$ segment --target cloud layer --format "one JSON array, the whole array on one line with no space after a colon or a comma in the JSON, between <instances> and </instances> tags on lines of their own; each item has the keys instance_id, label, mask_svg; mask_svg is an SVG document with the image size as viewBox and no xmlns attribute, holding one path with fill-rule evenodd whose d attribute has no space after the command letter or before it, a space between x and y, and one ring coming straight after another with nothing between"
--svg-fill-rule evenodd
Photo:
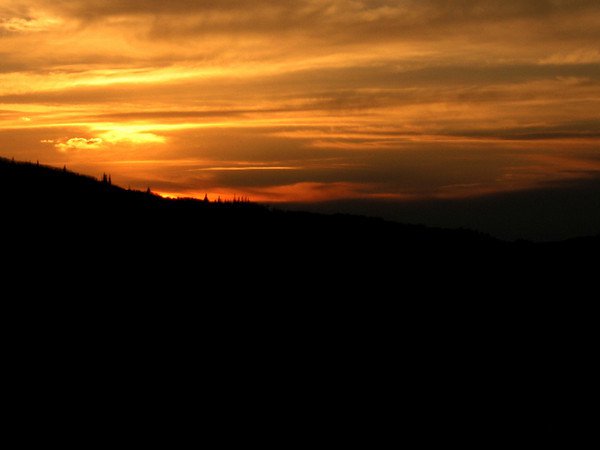
<instances>
[{"instance_id":1,"label":"cloud layer","mask_svg":"<svg viewBox=\"0 0 600 450\"><path fill-rule=\"evenodd\" d=\"M527 0L512 3L489 0L328 0L197 1L187 0L3 0L0 11L0 153L101 173L112 168L114 181L144 187L150 182L156 190L171 194L236 193L263 200L291 200L339 198L459 198L526 189L556 180L594 177L600 170L597 154L600 132L600 6L597 1Z\"/></svg>"}]
</instances>

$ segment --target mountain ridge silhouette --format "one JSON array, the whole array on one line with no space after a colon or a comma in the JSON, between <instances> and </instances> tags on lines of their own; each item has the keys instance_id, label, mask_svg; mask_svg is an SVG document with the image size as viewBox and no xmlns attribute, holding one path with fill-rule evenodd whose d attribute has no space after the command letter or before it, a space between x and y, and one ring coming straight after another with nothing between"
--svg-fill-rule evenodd
<instances>
[{"instance_id":1,"label":"mountain ridge silhouette","mask_svg":"<svg viewBox=\"0 0 600 450\"><path fill-rule=\"evenodd\" d=\"M487 351L488 337L497 342L545 333L560 321L562 332L574 316L564 314L588 294L597 272L590 260L598 251L597 237L553 244L509 243L467 230L447 230L400 224L367 217L279 211L251 203L208 204L198 200L172 200L139 191L130 191L98 180L59 169L0 159L0 239L5 293L12 295L4 310L19 318L18 327L29 331L33 346L58 333L80 352L86 352L90 341L102 345L109 341L114 352L128 359L142 344L149 353L158 347L183 359L195 356L198 347L220 349L224 359L235 349L244 348L251 354L260 346L269 346L284 355L292 345L310 342L315 353L329 359L340 343L388 358L401 348L424 349L422 358L428 358L429 352L447 344L449 354L462 345L474 345L480 353Z\"/></svg>"},{"instance_id":2,"label":"mountain ridge silhouette","mask_svg":"<svg viewBox=\"0 0 600 450\"><path fill-rule=\"evenodd\" d=\"M268 278L270 271L291 274L309 273L318 278L332 275L337 271L354 280L364 275L394 277L393 272L406 271L421 275L429 272L438 274L475 272L486 273L508 268L525 270L554 262L560 265L586 254L591 254L600 247L598 236L551 243L507 242L471 230L431 228L420 225L407 225L370 217L336 214L332 215L286 211L253 203L239 202L214 203L193 199L166 199L148 192L125 189L92 177L33 163L17 162L2 158L0 162L0 209L4 217L2 226L6 250L10 248L17 259L37 255L35 261L44 261L51 267L50 255L68 255L75 270L80 270L75 261L109 262L122 268L147 266L148 271L190 272L189 260L215 269L259 273Z\"/></svg>"},{"instance_id":3,"label":"mountain ridge silhouette","mask_svg":"<svg viewBox=\"0 0 600 450\"><path fill-rule=\"evenodd\" d=\"M483 242L489 244L496 244L500 241L482 233L462 229L454 230L396 223L377 218L345 214L324 214L283 210L246 201L235 201L211 202L190 198L164 198L151 192L127 189L97 179L88 175L77 174L69 170L31 163L11 161L0 157L0 185L2 189L3 207L23 211L40 212L59 211L63 214L84 217L89 213L111 212L125 215L129 219L134 218L134 213L143 214L150 212L173 214L189 214L192 219L214 220L229 219L259 221L265 226L269 221L279 225L293 224L295 220L305 225L339 226L344 221L355 231L354 227L394 227L413 234L430 233L430 238L443 240L449 235L466 241ZM102 222L102 218L98 213L97 219Z\"/></svg>"}]
</instances>

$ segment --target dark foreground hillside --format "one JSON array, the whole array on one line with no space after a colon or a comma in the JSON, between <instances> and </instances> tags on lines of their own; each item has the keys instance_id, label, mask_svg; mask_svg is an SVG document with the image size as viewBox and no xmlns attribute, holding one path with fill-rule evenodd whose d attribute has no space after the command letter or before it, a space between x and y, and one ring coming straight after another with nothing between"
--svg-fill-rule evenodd
<instances>
[{"instance_id":1,"label":"dark foreground hillside","mask_svg":"<svg viewBox=\"0 0 600 450\"><path fill-rule=\"evenodd\" d=\"M147 192L131 191L88 177L57 169L31 164L2 161L0 168L0 185L7 226L33 241L53 234L62 238L65 246L70 246L72 238L93 246L100 241L111 240L138 243L144 241L149 245L177 245L209 249L222 247L231 249L258 246L278 251L307 249L320 250L321 256L334 250L355 249L359 246L381 250L381 244L414 247L454 246L481 247L502 245L492 239L472 232L439 230L395 224L375 219L342 215L323 215L273 210L251 203L224 202L220 204L195 200L177 200L165 199Z\"/></svg>"},{"instance_id":2,"label":"dark foreground hillside","mask_svg":"<svg viewBox=\"0 0 600 450\"><path fill-rule=\"evenodd\" d=\"M241 365L218 376L233 383L239 372L250 367L292 364L281 370L297 371L298 360L321 368L343 361L363 360L363 371L382 364L431 367L415 377L431 384L440 371L454 364L480 364L484 355L497 355L510 342L511 351L525 362L544 348L555 351L553 334L577 336L588 328L577 326L580 301L586 303L596 275L597 238L543 246L505 243L477 233L409 226L362 217L283 212L245 203L216 204L190 200L166 200L148 193L130 191L66 171L0 160L2 289L5 318L12 320L11 341L50 356L68 348L67 357L78 364L82 355L98 355L110 348L109 360L128 366L141 358L153 361L157 353L167 360L162 370L186 362L195 366L208 358L216 366Z\"/></svg>"},{"instance_id":3,"label":"dark foreground hillside","mask_svg":"<svg viewBox=\"0 0 600 450\"><path fill-rule=\"evenodd\" d=\"M49 271L59 264L78 272L87 266L142 270L156 279L174 273L202 275L204 269L228 278L233 282L249 274L268 280L276 273L291 277L300 285L306 280L343 278L343 283L359 282L361 277L379 275L387 281L401 277L406 283L408 274L420 275L452 273L467 277L476 272L490 273L500 269L510 272L514 268L534 270L537 264L562 263L598 248L598 238L589 238L553 244L506 243L472 231L436 229L398 224L377 219L345 215L324 215L273 210L253 203L209 203L196 200L168 200L147 192L131 191L85 176L58 169L26 163L17 163L2 159L0 163L0 210L2 214L2 238L6 250L11 249L13 257L25 263L46 265Z\"/></svg>"}]
</instances>

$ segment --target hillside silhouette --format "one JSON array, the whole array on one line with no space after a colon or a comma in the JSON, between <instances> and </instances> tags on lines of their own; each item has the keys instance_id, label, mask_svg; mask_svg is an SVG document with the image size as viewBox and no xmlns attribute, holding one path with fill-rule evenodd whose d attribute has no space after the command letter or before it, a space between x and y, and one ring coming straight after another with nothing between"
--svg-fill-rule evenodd
<instances>
[{"instance_id":1,"label":"hillside silhouette","mask_svg":"<svg viewBox=\"0 0 600 450\"><path fill-rule=\"evenodd\" d=\"M206 353L215 365L225 367L230 380L243 371L238 365L277 367L284 357L305 358L320 368L335 363L341 355L354 362L357 354L365 356L364 371L379 361L429 367L430 377L438 376L441 364L479 364L480 357L511 342L510 347L525 360L539 350L538 341L554 333L576 336L577 321L567 308L587 298L597 275L594 259L598 249L597 237L553 244L507 243L473 231L433 229L356 216L311 214L276 210L250 203L208 203L196 200L170 200L145 192L127 190L93 178L50 167L0 160L0 237L6 317L15 320L14 340L31 348L44 348L49 358L65 347L72 362L79 363L81 355L105 355L116 364L135 364L140 356L154 362L157 354L165 356L163 371L183 362L203 368ZM523 340L536 342L530 346L522 346Z\"/></svg>"},{"instance_id":2,"label":"hillside silhouette","mask_svg":"<svg viewBox=\"0 0 600 450\"><path fill-rule=\"evenodd\" d=\"M474 385L480 373L500 371L505 363L511 375L562 349L572 354L579 346L564 345L565 337L576 340L578 324L562 307L571 297L561 297L554 303L540 293L540 285L560 295L557 285L565 274L551 268L566 255L552 247L506 243L478 233L403 225L364 217L284 212L249 203L208 203L196 200L167 200L147 192L131 191L91 178L60 169L0 160L0 200L4 306L10 350L21 369L14 375L33 383L57 377L76 387L96 379L87 374L98 374L100 393L130 391L132 384L141 388L131 395L148 397L155 387L188 394L198 383L246 392L264 386L280 395L299 385L318 393L340 385L339 397L349 398L349 383L387 393L393 376L420 387ZM579 284L565 283L569 296L576 296Z\"/></svg>"},{"instance_id":3,"label":"hillside silhouette","mask_svg":"<svg viewBox=\"0 0 600 450\"><path fill-rule=\"evenodd\" d=\"M508 243L474 231L438 229L415 225L405 225L374 218L348 215L330 215L283 211L247 202L209 202L192 199L166 199L148 192L124 189L108 182L68 171L36 164L0 159L0 205L5 249L13 248L16 259L37 255L32 262L49 261L51 255L66 255L76 268L74 261L91 261L95 263L110 263L110 267L146 267L148 271L189 270L189 261L221 268L235 278L237 273L260 272L263 264L266 271L305 271L301 276L324 277L335 268L355 279L366 274L388 274L404 270L440 273L463 266L483 272L508 260L511 267L555 260L561 261L598 248L598 237L546 244L534 244L527 242Z\"/></svg>"},{"instance_id":4,"label":"hillside silhouette","mask_svg":"<svg viewBox=\"0 0 600 450\"><path fill-rule=\"evenodd\" d=\"M30 163L16 162L0 158L0 187L2 191L2 207L5 212L17 213L11 218L27 229L43 231L43 226L53 228L66 224L83 224L109 232L125 232L133 226L140 234L151 234L155 238L172 232L179 236L184 232L210 232L225 236L223 231L240 231L239 236L229 236L227 240L234 239L252 240L252 236L261 237L288 235L297 239L330 239L334 242L349 239L346 243L375 242L382 235L395 234L397 239L424 244L428 242L438 245L498 245L498 241L482 234L463 230L446 230L396 224L373 218L348 215L331 215L282 211L246 201L231 200L219 202L194 199L167 199L146 191L132 190L113 185L105 174L103 180L62 169ZM43 223L24 222L25 220L52 219ZM185 236L193 241L197 236Z\"/></svg>"}]
</instances>

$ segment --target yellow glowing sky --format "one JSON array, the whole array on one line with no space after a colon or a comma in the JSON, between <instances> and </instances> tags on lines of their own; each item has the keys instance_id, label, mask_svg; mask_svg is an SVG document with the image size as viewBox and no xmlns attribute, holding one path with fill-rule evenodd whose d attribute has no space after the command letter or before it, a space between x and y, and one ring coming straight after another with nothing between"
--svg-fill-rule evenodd
<instances>
[{"instance_id":1,"label":"yellow glowing sky","mask_svg":"<svg viewBox=\"0 0 600 450\"><path fill-rule=\"evenodd\" d=\"M0 0L0 156L58 165L92 175L110 172L115 183L176 196L241 195L262 201L315 201L346 198L398 199L459 198L532 188L559 180L596 177L600 171L600 1L533 0L505 1L483 0L253 0Z\"/></svg>"}]
</instances>

